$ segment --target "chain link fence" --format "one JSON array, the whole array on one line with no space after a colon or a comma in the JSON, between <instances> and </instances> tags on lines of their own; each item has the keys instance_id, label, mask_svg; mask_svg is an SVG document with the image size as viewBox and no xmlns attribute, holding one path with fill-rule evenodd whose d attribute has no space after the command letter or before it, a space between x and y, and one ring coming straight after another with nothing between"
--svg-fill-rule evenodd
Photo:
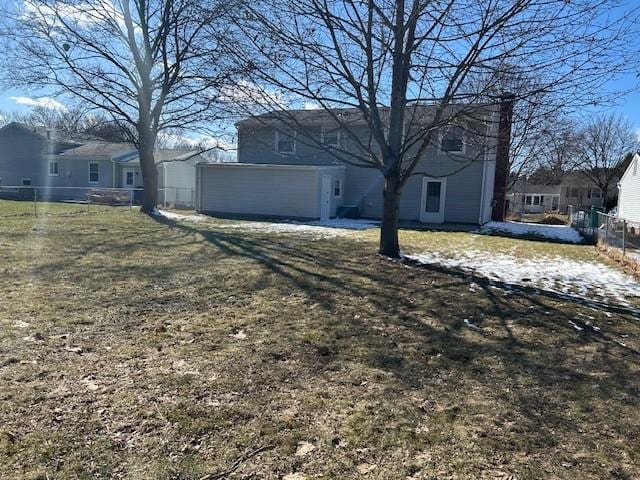
<instances>
[{"instance_id":1,"label":"chain link fence","mask_svg":"<svg viewBox=\"0 0 640 480\"><path fill-rule=\"evenodd\" d=\"M57 215L68 215L84 213L101 213L119 211L123 209L134 210L141 204L143 189L139 188L111 188L17 186L0 186L0 217L22 216ZM158 189L158 206L162 208L191 209L195 208L195 189L185 188Z\"/></svg>"},{"instance_id":2,"label":"chain link fence","mask_svg":"<svg viewBox=\"0 0 640 480\"><path fill-rule=\"evenodd\" d=\"M571 226L577 230L588 240L611 253L615 256L640 266L640 224L602 212L594 208L587 210L569 207L569 218Z\"/></svg>"}]
</instances>

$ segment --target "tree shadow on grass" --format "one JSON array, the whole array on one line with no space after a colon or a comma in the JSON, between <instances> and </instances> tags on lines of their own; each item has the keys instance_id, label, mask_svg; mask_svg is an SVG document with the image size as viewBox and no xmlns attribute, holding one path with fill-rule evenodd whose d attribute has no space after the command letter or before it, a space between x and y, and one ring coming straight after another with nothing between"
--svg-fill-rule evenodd
<instances>
[{"instance_id":1,"label":"tree shadow on grass","mask_svg":"<svg viewBox=\"0 0 640 480\"><path fill-rule=\"evenodd\" d=\"M306 403L320 402L319 411L330 419L336 407L347 418L356 408L374 406L367 415L377 421L394 408L398 417L418 419L447 434L407 434L412 443L401 448L449 448L451 438L481 429L476 443L491 457L493 450L505 455L524 452L553 459L563 455L552 449L587 448L589 444L604 441L601 430L623 440L616 447L630 449L633 411L639 408L636 340L625 346L615 340L617 332L638 330L637 311L621 305L588 302L578 297L486 280L461 271L404 264L375 256L373 244L346 238L316 239L217 229L215 225L200 225L156 219L159 228L112 227L117 242L109 243L97 235L71 250L75 254L47 263L39 272L53 283L62 271L72 282L90 281L97 285L126 277L151 279L166 288L144 290L113 300L139 313L151 308L170 311L160 300L171 294L171 286L182 281L202 288L194 295L205 303L199 304L187 297L180 301L182 327L191 328L193 308L206 313L208 298L240 297L227 305L233 320L223 326L240 324L247 329L248 339L231 349L227 332L205 326L217 318L198 319L201 334L191 343L178 345L190 359L215 357L222 379L200 384L202 396L233 389L238 399L258 399L251 406L280 406L294 393ZM589 313L596 307L599 322L605 321L604 311L616 316L618 324L604 325L601 332L585 329L578 331L569 322ZM83 255L97 251L99 255L90 274L73 264ZM119 260L152 248L161 261L146 258L137 265ZM391 438L386 431L370 436L363 430L364 445ZM252 411L237 418L238 425L260 417L261 411ZM185 388L186 399L193 405L192 391ZM347 428L354 430L366 422L356 421ZM257 315L241 318L254 307ZM342 397L348 406L335 407ZM251 303L261 293L263 303ZM215 356L206 346L215 343ZM232 436L238 426L229 427Z\"/></svg>"}]
</instances>

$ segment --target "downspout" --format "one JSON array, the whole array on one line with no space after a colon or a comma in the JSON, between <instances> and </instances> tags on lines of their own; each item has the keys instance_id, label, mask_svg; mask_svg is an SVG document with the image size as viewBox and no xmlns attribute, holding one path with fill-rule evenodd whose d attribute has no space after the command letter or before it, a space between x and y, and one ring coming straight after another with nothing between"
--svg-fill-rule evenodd
<instances>
[{"instance_id":1,"label":"downspout","mask_svg":"<svg viewBox=\"0 0 640 480\"><path fill-rule=\"evenodd\" d=\"M479 219L478 224L483 226L484 220L484 209L487 203L486 195L487 195L486 183L487 169L489 155L486 147L483 153L483 167L482 174L481 195L480 204ZM491 124L493 127L496 123L497 112L494 110L491 114ZM491 138L493 128L487 128L486 136L487 140Z\"/></svg>"},{"instance_id":2,"label":"downspout","mask_svg":"<svg viewBox=\"0 0 640 480\"><path fill-rule=\"evenodd\" d=\"M202 191L201 187L202 177L202 165L198 164L196 166L196 185L195 183L196 190L195 194L196 206L196 212L201 213L202 209L201 202L201 197Z\"/></svg>"},{"instance_id":3,"label":"downspout","mask_svg":"<svg viewBox=\"0 0 640 480\"><path fill-rule=\"evenodd\" d=\"M483 154L482 182L481 185L481 189L480 208L478 221L479 225L483 225L483 217L485 201L485 183L486 179L487 157L487 152L485 147Z\"/></svg>"}]
</instances>

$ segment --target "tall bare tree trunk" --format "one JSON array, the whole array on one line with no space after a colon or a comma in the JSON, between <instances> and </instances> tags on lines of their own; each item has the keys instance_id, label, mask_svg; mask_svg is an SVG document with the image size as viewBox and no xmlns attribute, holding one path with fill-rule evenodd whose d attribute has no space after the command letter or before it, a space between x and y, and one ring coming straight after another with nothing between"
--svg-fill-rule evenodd
<instances>
[{"instance_id":1,"label":"tall bare tree trunk","mask_svg":"<svg viewBox=\"0 0 640 480\"><path fill-rule=\"evenodd\" d=\"M400 258L400 252L398 234L399 212L401 193L402 188L399 179L394 176L385 177L383 196L383 208L381 224L379 251L380 254L391 258Z\"/></svg>"},{"instance_id":2,"label":"tall bare tree trunk","mask_svg":"<svg viewBox=\"0 0 640 480\"><path fill-rule=\"evenodd\" d=\"M154 156L155 138L153 134L147 131L139 131L139 159L142 173L143 183L143 200L141 210L144 213L150 214L153 213L157 205L158 176Z\"/></svg>"}]
</instances>

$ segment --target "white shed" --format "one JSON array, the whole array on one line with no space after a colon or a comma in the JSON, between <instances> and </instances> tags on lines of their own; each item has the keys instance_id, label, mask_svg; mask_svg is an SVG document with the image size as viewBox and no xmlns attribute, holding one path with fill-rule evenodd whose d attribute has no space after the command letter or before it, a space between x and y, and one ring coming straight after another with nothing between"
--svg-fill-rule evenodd
<instances>
[{"instance_id":1,"label":"white shed","mask_svg":"<svg viewBox=\"0 0 640 480\"><path fill-rule=\"evenodd\" d=\"M341 166L324 166L234 163L199 163L197 167L196 192L196 207L199 212L212 214L245 216L269 218L325 219L335 216L337 207L342 205L344 196L345 168Z\"/></svg>"},{"instance_id":2,"label":"white shed","mask_svg":"<svg viewBox=\"0 0 640 480\"><path fill-rule=\"evenodd\" d=\"M631 222L640 223L640 155L636 154L633 158L629 166L618 184L619 189L618 206L618 216Z\"/></svg>"}]
</instances>

